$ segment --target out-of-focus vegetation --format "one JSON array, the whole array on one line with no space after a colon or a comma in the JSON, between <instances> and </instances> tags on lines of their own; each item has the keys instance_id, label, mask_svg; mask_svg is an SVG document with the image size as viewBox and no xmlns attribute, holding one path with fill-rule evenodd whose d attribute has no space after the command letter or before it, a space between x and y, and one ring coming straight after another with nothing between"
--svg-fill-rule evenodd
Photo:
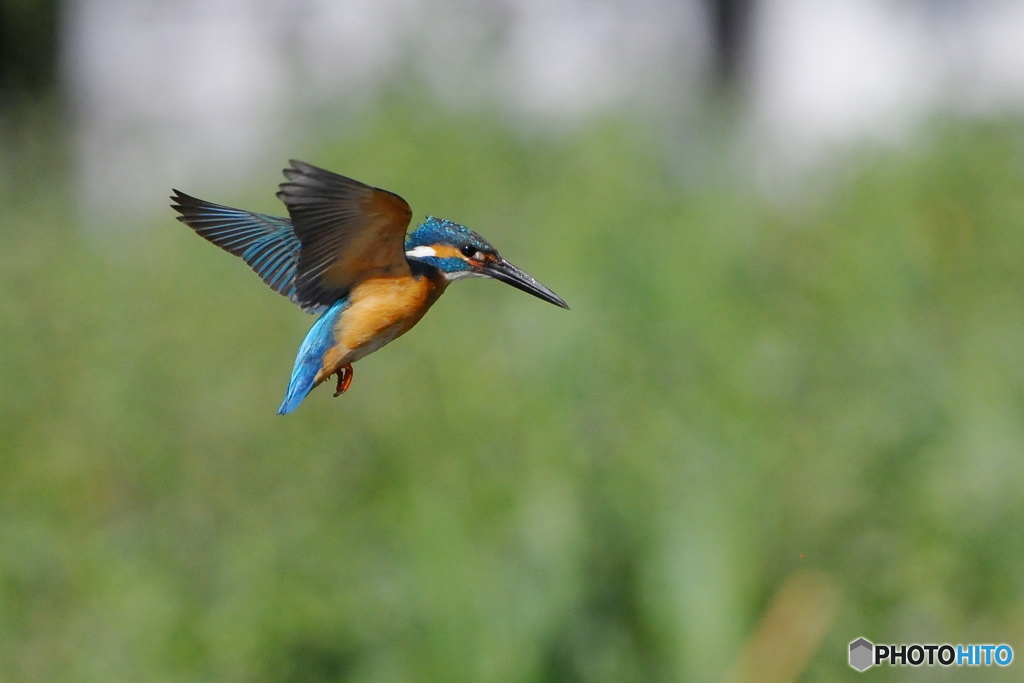
<instances>
[{"instance_id":1,"label":"out-of-focus vegetation","mask_svg":"<svg viewBox=\"0 0 1024 683\"><path fill-rule=\"evenodd\" d=\"M402 116L395 107L344 140L295 155L401 193L420 215L429 211L476 227L511 259L567 298L574 310L565 312L495 282L458 283L411 334L358 364L352 391L337 400L321 387L290 417L275 416L298 344L313 320L265 287L243 264L189 233L166 208L136 230L88 235L75 227L59 162L4 168L0 234L0 657L3 680L86 681L662 681L743 678L742 651L759 652L754 633L794 632L775 667L808 680L845 680L847 642L862 635L879 642L1007 642L1024 651L1024 124L936 124L928 145L859 159L858 172L807 208L787 209L726 185L680 190L653 144L628 126L606 122L558 140L515 135L487 117ZM245 196L218 196L199 187L180 188L210 199L275 213L275 168ZM870 674L880 680L900 680L907 672L883 669Z\"/></svg>"}]
</instances>

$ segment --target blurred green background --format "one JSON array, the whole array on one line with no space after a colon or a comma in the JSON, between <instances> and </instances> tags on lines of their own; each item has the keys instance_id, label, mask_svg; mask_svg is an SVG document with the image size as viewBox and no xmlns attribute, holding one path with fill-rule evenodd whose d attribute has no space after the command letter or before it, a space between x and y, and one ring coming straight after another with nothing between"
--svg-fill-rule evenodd
<instances>
[{"instance_id":1,"label":"blurred green background","mask_svg":"<svg viewBox=\"0 0 1024 683\"><path fill-rule=\"evenodd\" d=\"M14 681L832 681L856 676L846 663L847 643L861 635L878 642L1007 643L1024 655L1024 264L1024 121L935 118L912 146L838 152L820 172L833 178L806 201L772 201L736 179L680 184L652 127L627 116L608 116L559 134L524 133L500 116L387 96L345 136L321 128L293 155L401 193L417 212L447 216L478 229L511 259L566 298L573 311L563 311L491 281L455 285L412 333L358 364L353 390L337 400L321 387L290 417L275 416L298 344L313 320L264 287L241 263L198 238L159 207L146 222L105 233L82 231L74 209L66 127L46 103L6 109L0 178L0 679ZM242 192L220 196L189 185L179 189L216 201L274 213L277 170L268 167ZM1020 664L1005 670L872 670L876 680L1007 678Z\"/></svg>"},{"instance_id":2,"label":"blurred green background","mask_svg":"<svg viewBox=\"0 0 1024 683\"><path fill-rule=\"evenodd\" d=\"M149 229L107 240L84 237L66 211L68 189L58 164L5 178L1 268L0 668L13 680L712 680L727 675L784 583L813 576L807 609L826 618L823 643L813 646L807 681L845 677L845 643L862 634L882 634L893 642L1021 642L1024 526L1024 369L1018 359L1024 327L1023 123L936 123L931 141L917 149L868 155L848 184L802 209L781 209L734 187L681 191L661 173L655 148L631 126L609 121L557 140L524 141L487 116L396 115L369 124L359 140L318 147L315 160L400 191L413 205L478 226L511 257L563 294L574 308L567 313L492 282L475 281L453 288L413 333L359 364L354 390L337 400L322 388L286 419L275 415L297 345L312 320L261 285L242 263L214 249L163 212ZM275 173L250 196L213 198L272 211Z\"/></svg>"}]
</instances>

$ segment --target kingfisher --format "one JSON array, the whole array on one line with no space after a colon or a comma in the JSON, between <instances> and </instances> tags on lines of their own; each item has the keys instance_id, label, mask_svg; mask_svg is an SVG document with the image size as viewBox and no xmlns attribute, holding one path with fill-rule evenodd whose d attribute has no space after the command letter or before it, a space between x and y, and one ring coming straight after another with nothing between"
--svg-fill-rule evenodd
<instances>
[{"instance_id":1,"label":"kingfisher","mask_svg":"<svg viewBox=\"0 0 1024 683\"><path fill-rule=\"evenodd\" d=\"M279 415L293 412L313 389L333 376L337 376L336 397L347 391L353 379L352 364L401 336L416 324L453 281L468 277L494 278L562 308L570 308L560 296L505 259L481 235L453 221L429 216L407 235L413 213L409 205L401 196L300 161L291 160L277 194L287 209L288 218L252 212L215 204L172 190L172 208L180 214L177 219L220 248L243 259L267 285L309 313L319 315L300 346Z\"/></svg>"}]
</instances>

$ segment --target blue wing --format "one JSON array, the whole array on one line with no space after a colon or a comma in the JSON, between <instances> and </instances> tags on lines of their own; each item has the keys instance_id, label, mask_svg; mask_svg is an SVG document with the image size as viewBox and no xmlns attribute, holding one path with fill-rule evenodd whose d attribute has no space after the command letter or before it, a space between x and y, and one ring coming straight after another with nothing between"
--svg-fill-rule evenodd
<instances>
[{"instance_id":1,"label":"blue wing","mask_svg":"<svg viewBox=\"0 0 1024 683\"><path fill-rule=\"evenodd\" d=\"M294 411L313 388L315 376L322 366L323 358L327 351L336 344L333 332L338 316L348 306L348 298L343 298L332 305L314 324L304 339L299 349L284 400L278 410L278 414L286 414Z\"/></svg>"},{"instance_id":2,"label":"blue wing","mask_svg":"<svg viewBox=\"0 0 1024 683\"><path fill-rule=\"evenodd\" d=\"M317 303L302 304L297 297L295 273L301 244L289 219L251 212L211 203L174 190L172 207L180 214L178 220L188 225L198 234L224 250L243 259L267 285L311 313L323 311L326 307Z\"/></svg>"}]
</instances>

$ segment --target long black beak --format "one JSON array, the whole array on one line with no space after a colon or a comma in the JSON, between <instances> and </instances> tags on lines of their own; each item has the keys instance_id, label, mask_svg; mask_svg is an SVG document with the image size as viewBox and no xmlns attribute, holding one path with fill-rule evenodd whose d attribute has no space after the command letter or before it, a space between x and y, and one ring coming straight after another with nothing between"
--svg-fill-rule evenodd
<instances>
[{"instance_id":1,"label":"long black beak","mask_svg":"<svg viewBox=\"0 0 1024 683\"><path fill-rule=\"evenodd\" d=\"M550 289L514 265L499 257L498 261L488 263L482 267L482 273L488 276L501 281L548 302L569 310L567 303Z\"/></svg>"}]
</instances>

